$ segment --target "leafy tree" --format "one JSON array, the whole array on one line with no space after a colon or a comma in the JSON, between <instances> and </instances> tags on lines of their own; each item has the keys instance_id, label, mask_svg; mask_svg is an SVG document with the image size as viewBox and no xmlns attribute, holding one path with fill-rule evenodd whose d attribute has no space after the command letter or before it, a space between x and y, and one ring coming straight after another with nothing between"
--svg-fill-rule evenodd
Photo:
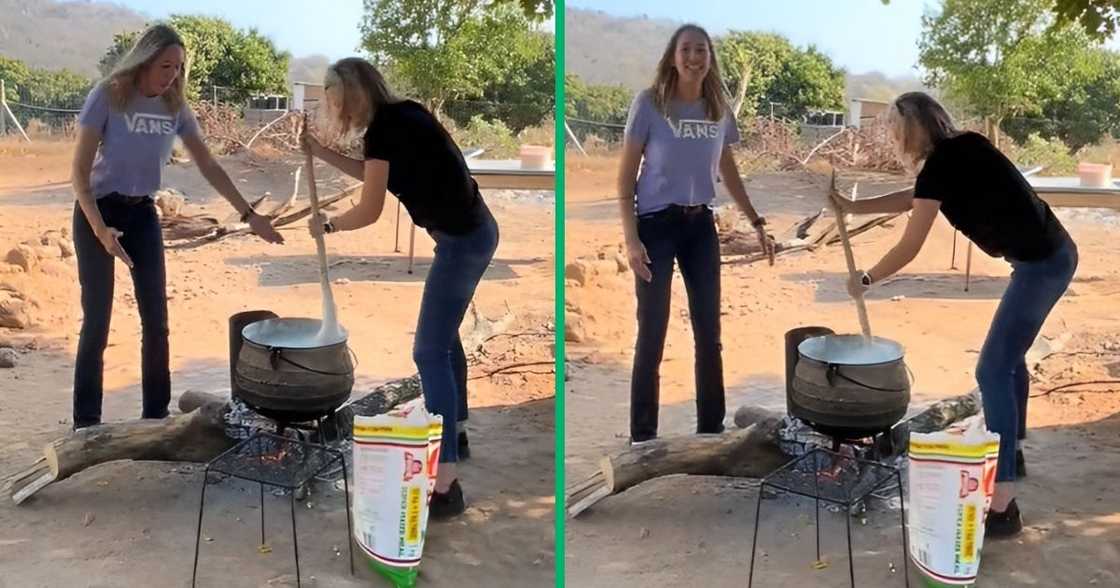
<instances>
[{"instance_id":1,"label":"leafy tree","mask_svg":"<svg viewBox=\"0 0 1120 588\"><path fill-rule=\"evenodd\" d=\"M539 55L539 41L524 13L509 2L487 4L474 0L365 0L365 14L361 26L363 45L378 66L391 66L432 110L439 114L447 101L479 98L485 90Z\"/></svg>"},{"instance_id":2,"label":"leafy tree","mask_svg":"<svg viewBox=\"0 0 1120 588\"><path fill-rule=\"evenodd\" d=\"M187 47L188 59L188 96L194 99L206 95L212 85L230 88L224 95L238 102L256 93L284 92L290 54L277 49L271 41L253 29L246 31L237 29L223 19L203 16L183 15L172 15L168 22L179 33ZM139 36L139 30L115 34L113 43L98 63L102 75L107 75L119 60L128 52Z\"/></svg>"},{"instance_id":3,"label":"leafy tree","mask_svg":"<svg viewBox=\"0 0 1120 588\"><path fill-rule=\"evenodd\" d=\"M1056 17L1055 26L1062 26L1076 21L1088 35L1096 40L1104 40L1115 34L1120 25L1120 0L1048 0L1046 6ZM884 5L889 4L891 0L881 0Z\"/></svg>"},{"instance_id":4,"label":"leafy tree","mask_svg":"<svg viewBox=\"0 0 1120 588\"><path fill-rule=\"evenodd\" d=\"M590 85L574 74L567 74L565 78L565 112L569 117L616 124L625 123L633 97L633 91L621 86Z\"/></svg>"},{"instance_id":5,"label":"leafy tree","mask_svg":"<svg viewBox=\"0 0 1120 588\"><path fill-rule=\"evenodd\" d=\"M1092 42L1084 31L1075 27L1053 27L1053 17L1048 10L1050 0L944 0L941 12L923 16L923 29L919 44L919 62L926 71L926 84L940 88L968 105L972 111L986 119L989 136L996 136L992 129L997 128L1005 118L1038 113L1048 97L1059 96L1072 82L1092 77L1093 61L1089 56Z\"/></svg>"},{"instance_id":6,"label":"leafy tree","mask_svg":"<svg viewBox=\"0 0 1120 588\"><path fill-rule=\"evenodd\" d=\"M844 89L844 72L835 66L828 57L811 46L805 49L799 49L783 36L771 33L732 31L716 41L716 51L728 89L733 97L744 96L740 117L749 117L768 109L770 102L782 103L785 115L799 117L814 109L838 109L843 107Z\"/></svg>"}]
</instances>

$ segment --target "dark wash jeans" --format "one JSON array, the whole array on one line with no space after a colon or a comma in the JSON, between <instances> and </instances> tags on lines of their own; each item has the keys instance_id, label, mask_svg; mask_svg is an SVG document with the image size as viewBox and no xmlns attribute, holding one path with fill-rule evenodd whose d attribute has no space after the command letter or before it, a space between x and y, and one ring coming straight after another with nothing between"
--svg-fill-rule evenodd
<instances>
[{"instance_id":1,"label":"dark wash jeans","mask_svg":"<svg viewBox=\"0 0 1120 588\"><path fill-rule=\"evenodd\" d=\"M436 230L429 231L436 243L434 259L424 287L412 356L418 369L427 410L443 417L443 428L440 463L458 462L458 423L467 417L467 364L459 333L459 328L480 281L494 256L499 240L498 226L492 215L487 210L484 223L465 235L454 235Z\"/></svg>"},{"instance_id":2,"label":"dark wash jeans","mask_svg":"<svg viewBox=\"0 0 1120 588\"><path fill-rule=\"evenodd\" d=\"M141 362L142 374L142 418L162 418L167 416L170 401L169 340L164 249L160 225L153 200L148 197L129 197L114 193L96 200L106 225L122 232L120 243L135 265L131 272L142 328ZM101 420L103 389L103 356L107 345L113 304L115 259L105 249L95 235L79 205L74 204L73 231L80 285L83 317L76 357L74 381L73 420L75 428L98 424Z\"/></svg>"},{"instance_id":3,"label":"dark wash jeans","mask_svg":"<svg viewBox=\"0 0 1120 588\"><path fill-rule=\"evenodd\" d=\"M652 279L649 283L636 277L638 331L631 383L631 440L644 441L657 436L659 405L659 373L670 314L671 288L675 260L679 267L685 284L694 339L697 421L697 433L717 433L722 431L725 414L725 402L720 339L720 268L719 245L712 210L705 206L686 207L674 205L664 210L639 216L637 233L649 256Z\"/></svg>"},{"instance_id":4,"label":"dark wash jeans","mask_svg":"<svg viewBox=\"0 0 1120 588\"><path fill-rule=\"evenodd\" d=\"M986 424L989 430L1000 434L997 482L1015 481L1017 442L1026 431L1027 406L1029 395L1029 375L1025 357L1035 340L1051 310L1068 288L1078 264L1078 250L1071 238L1047 259L1031 262L1009 260L1013 268L1010 281L996 312L978 361L976 377L981 393Z\"/></svg>"}]
</instances>

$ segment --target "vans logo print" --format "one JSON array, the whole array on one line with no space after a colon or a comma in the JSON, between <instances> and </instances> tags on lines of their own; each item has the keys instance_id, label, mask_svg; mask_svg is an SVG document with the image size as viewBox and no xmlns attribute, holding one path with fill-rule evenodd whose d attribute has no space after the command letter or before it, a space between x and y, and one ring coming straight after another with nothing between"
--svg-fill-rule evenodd
<instances>
[{"instance_id":1,"label":"vans logo print","mask_svg":"<svg viewBox=\"0 0 1120 588\"><path fill-rule=\"evenodd\" d=\"M123 114L129 132L136 134L154 134L158 135L175 134L174 118L170 116L144 113Z\"/></svg>"},{"instance_id":2,"label":"vans logo print","mask_svg":"<svg viewBox=\"0 0 1120 588\"><path fill-rule=\"evenodd\" d=\"M675 123L670 119L666 119L676 139L717 139L720 128L719 123L705 120L693 119L682 119Z\"/></svg>"}]
</instances>

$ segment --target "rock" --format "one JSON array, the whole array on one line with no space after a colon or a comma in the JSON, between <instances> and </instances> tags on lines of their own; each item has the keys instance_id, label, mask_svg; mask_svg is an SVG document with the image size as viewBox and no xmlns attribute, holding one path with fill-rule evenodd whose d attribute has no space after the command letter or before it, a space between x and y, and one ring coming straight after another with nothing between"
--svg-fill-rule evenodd
<instances>
[{"instance_id":1,"label":"rock","mask_svg":"<svg viewBox=\"0 0 1120 588\"><path fill-rule=\"evenodd\" d=\"M7 263L21 267L25 272L29 272L38 265L39 257L36 252L31 246L24 244L19 244L8 252L5 258Z\"/></svg>"},{"instance_id":2,"label":"rock","mask_svg":"<svg viewBox=\"0 0 1120 588\"><path fill-rule=\"evenodd\" d=\"M19 329L25 329L30 325L30 321L26 311L26 301L22 295L17 292L9 290L0 290L0 327Z\"/></svg>"},{"instance_id":3,"label":"rock","mask_svg":"<svg viewBox=\"0 0 1120 588\"><path fill-rule=\"evenodd\" d=\"M565 279L573 281L580 286L586 286L592 270L585 260L577 260L568 264L565 268Z\"/></svg>"},{"instance_id":4,"label":"rock","mask_svg":"<svg viewBox=\"0 0 1120 588\"><path fill-rule=\"evenodd\" d=\"M586 331L583 324L583 319L578 315L571 313L565 313L565 341L576 343L581 343L587 340Z\"/></svg>"},{"instance_id":5,"label":"rock","mask_svg":"<svg viewBox=\"0 0 1120 588\"><path fill-rule=\"evenodd\" d=\"M13 368L18 364L19 356L15 350L11 348L0 348L0 368Z\"/></svg>"},{"instance_id":6,"label":"rock","mask_svg":"<svg viewBox=\"0 0 1120 588\"><path fill-rule=\"evenodd\" d=\"M73 241L64 238L59 240L58 245L60 252L61 258L65 259L75 256L75 250Z\"/></svg>"},{"instance_id":7,"label":"rock","mask_svg":"<svg viewBox=\"0 0 1120 588\"><path fill-rule=\"evenodd\" d=\"M181 192L171 188L158 190L154 195L155 202L162 216L169 218L180 216L182 210L185 205L185 195Z\"/></svg>"}]
</instances>

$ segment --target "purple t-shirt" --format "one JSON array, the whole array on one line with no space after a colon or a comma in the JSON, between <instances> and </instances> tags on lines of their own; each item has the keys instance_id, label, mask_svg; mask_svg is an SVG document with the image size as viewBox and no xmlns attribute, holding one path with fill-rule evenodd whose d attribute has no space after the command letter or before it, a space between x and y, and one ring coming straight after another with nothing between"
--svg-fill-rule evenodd
<instances>
[{"instance_id":1,"label":"purple t-shirt","mask_svg":"<svg viewBox=\"0 0 1120 588\"><path fill-rule=\"evenodd\" d=\"M636 187L637 213L641 215L658 211L675 204L687 206L712 203L716 195L716 179L721 154L724 146L737 143L740 139L738 129L730 113L725 113L721 121L708 120L704 100L688 102L675 100L670 103L670 117L666 117L656 108L651 91L647 89L638 94L631 105L626 126L626 139L643 146L643 159Z\"/></svg>"},{"instance_id":2,"label":"purple t-shirt","mask_svg":"<svg viewBox=\"0 0 1120 588\"><path fill-rule=\"evenodd\" d=\"M101 140L93 165L90 179L93 196L98 199L114 192L131 196L153 195L161 186L161 169L169 161L175 136L197 135L199 131L198 123L186 103L177 113L170 113L161 97L134 96L124 111L117 111L110 105L110 93L106 83L100 83L88 95L78 118L79 125L99 129Z\"/></svg>"}]
</instances>

